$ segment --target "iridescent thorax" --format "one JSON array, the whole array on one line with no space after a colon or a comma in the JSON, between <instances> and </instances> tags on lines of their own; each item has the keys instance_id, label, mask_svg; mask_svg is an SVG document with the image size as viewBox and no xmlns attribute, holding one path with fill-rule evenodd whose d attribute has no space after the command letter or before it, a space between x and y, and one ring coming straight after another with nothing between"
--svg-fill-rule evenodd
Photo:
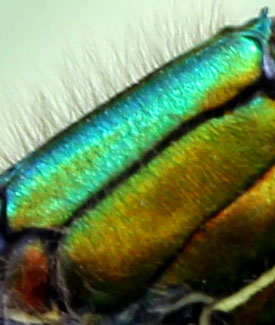
<instances>
[{"instance_id":1,"label":"iridescent thorax","mask_svg":"<svg viewBox=\"0 0 275 325\"><path fill-rule=\"evenodd\" d=\"M73 318L88 310L93 320L106 318L114 324L139 324L135 318L158 317L158 325L174 307L164 306L151 307L156 288L180 288L183 297L188 293L207 298L194 298L193 303L203 302L209 306L203 309L199 325L207 325L205 313L214 310L217 302L246 287L246 280L253 276L265 275L263 262L272 263L275 250L275 103L274 22L264 9L259 17L238 28L227 28L200 46L168 63L64 131L0 176L1 191L0 201L1 213L0 250L5 264L1 292L6 297L6 308L21 308L32 314L46 317L48 310L54 310L54 315L63 313ZM275 280L252 294L251 299L228 308L218 307L224 311L236 310L233 324L244 324L246 315L260 321L264 318L275 321L267 300L275 301ZM254 303L266 313L254 312Z\"/></svg>"}]
</instances>

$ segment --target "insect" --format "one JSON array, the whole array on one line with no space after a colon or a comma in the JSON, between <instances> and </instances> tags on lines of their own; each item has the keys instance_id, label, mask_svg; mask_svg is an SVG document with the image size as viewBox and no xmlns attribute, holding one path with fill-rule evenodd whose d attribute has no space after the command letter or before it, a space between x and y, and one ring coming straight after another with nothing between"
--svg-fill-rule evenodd
<instances>
[{"instance_id":1,"label":"insect","mask_svg":"<svg viewBox=\"0 0 275 325\"><path fill-rule=\"evenodd\" d=\"M208 324L217 302L243 288L252 293L245 281L258 277L270 268L274 251L274 213L275 111L274 90L275 64L272 55L274 51L274 22L263 9L259 17L238 28L227 28L200 46L168 63L64 131L0 176L1 192L0 198L1 220L0 244L2 261L1 304L2 320L11 318L15 308L40 318L41 322L53 324L110 322L114 324L134 324L171 322L192 323ZM235 324L244 324L249 317L263 317L274 320L269 304L275 293L270 282L250 296L246 304L238 303L232 316ZM259 316L250 305L251 298L264 313Z\"/></svg>"}]
</instances>

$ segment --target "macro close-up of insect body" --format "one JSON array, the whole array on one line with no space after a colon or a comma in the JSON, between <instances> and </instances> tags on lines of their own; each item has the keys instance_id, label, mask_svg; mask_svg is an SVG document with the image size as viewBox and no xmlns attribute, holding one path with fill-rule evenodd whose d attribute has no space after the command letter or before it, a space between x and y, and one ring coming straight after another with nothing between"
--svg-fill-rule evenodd
<instances>
[{"instance_id":1,"label":"macro close-up of insect body","mask_svg":"<svg viewBox=\"0 0 275 325\"><path fill-rule=\"evenodd\" d=\"M275 319L275 133L275 21L268 16L267 9L263 9L258 17L239 27L227 27L194 49L177 57L101 105L4 172L0 177L1 320L3 324L23 324L18 318L19 312L29 315L29 324L197 324L201 325L220 324L272 324Z\"/></svg>"}]
</instances>

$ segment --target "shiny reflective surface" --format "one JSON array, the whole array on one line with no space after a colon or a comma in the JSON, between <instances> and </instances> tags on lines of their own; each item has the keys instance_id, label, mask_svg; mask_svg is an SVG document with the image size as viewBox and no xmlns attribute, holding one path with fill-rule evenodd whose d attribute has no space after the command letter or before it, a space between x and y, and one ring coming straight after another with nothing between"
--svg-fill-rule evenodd
<instances>
[{"instance_id":1,"label":"shiny reflective surface","mask_svg":"<svg viewBox=\"0 0 275 325\"><path fill-rule=\"evenodd\" d=\"M225 103L237 95L240 91L258 80L262 73L263 51L259 41L266 46L271 34L271 19L262 17L240 29L230 32L221 33L201 47L179 58L153 74L138 85L130 89L82 120L21 163L6 192L8 202L7 215L10 227L15 230L31 227L39 227L48 228L60 226L66 221L93 195L104 188L110 181L117 177L180 124L205 111L213 109Z\"/></svg>"},{"instance_id":2,"label":"shiny reflective surface","mask_svg":"<svg viewBox=\"0 0 275 325\"><path fill-rule=\"evenodd\" d=\"M271 267L275 251L274 226L275 101L273 97L275 73L271 54L274 49L274 32L273 19L267 18L265 9L260 17L237 29L227 29L200 47L168 64L69 128L0 177L1 232L0 237L2 280L0 289L3 297L3 308L17 308L39 316L52 314L72 320L88 310L93 322L114 319L120 312L131 313L130 302L150 309L154 288L161 285L168 295L174 287L184 295L196 293L191 303L210 304L244 287L248 281ZM255 292L253 299L267 311L271 320L272 312L265 303L273 292L272 284ZM243 310L240 302L235 315L236 325L247 313L256 315L250 305ZM187 323L196 321L192 317ZM266 295L259 294L262 289Z\"/></svg>"},{"instance_id":3,"label":"shiny reflective surface","mask_svg":"<svg viewBox=\"0 0 275 325\"><path fill-rule=\"evenodd\" d=\"M89 293L94 305L97 298L97 290L100 296L106 293L106 301L114 303L124 295L128 298L129 293L146 287L160 267L183 246L189 238L204 222L233 201L265 172L275 160L275 102L265 97L258 97L242 108L220 118L212 119L189 133L165 150L161 154L115 190L102 202L93 209L86 211L71 225L66 234L65 240L61 245L60 258L68 273L73 272L77 288L81 287L80 280L88 284L96 290ZM188 272L188 266L195 269L201 258L202 250L198 250L198 262L188 261L185 269L183 260L182 272ZM187 280L180 273L175 284L191 282L195 274L192 269ZM264 200L273 200L271 191L261 192ZM201 269L200 279L210 273L206 267ZM211 255L213 250L207 248L208 239L202 246ZM244 249L236 259L238 264L246 251ZM225 269L225 274L231 274L234 266ZM256 252L256 246L252 245L253 252ZM259 239L258 245L264 245ZM217 230L220 236L224 235ZM264 232L259 233L260 238ZM232 229L234 235L236 230Z\"/></svg>"}]
</instances>

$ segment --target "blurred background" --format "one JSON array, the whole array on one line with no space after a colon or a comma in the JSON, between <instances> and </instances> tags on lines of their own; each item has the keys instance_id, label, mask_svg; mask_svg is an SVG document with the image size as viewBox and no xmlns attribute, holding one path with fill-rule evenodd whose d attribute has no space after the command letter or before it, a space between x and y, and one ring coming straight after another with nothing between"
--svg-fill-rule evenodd
<instances>
[{"instance_id":1,"label":"blurred background","mask_svg":"<svg viewBox=\"0 0 275 325\"><path fill-rule=\"evenodd\" d=\"M275 14L275 2L270 0L244 0L240 1L224 0L109 0L0 0L0 153L0 172L19 159L42 144L49 138L90 110L122 89L138 80L145 74L208 37L224 25L234 25L256 16L263 6L268 6L271 14Z\"/></svg>"}]
</instances>

